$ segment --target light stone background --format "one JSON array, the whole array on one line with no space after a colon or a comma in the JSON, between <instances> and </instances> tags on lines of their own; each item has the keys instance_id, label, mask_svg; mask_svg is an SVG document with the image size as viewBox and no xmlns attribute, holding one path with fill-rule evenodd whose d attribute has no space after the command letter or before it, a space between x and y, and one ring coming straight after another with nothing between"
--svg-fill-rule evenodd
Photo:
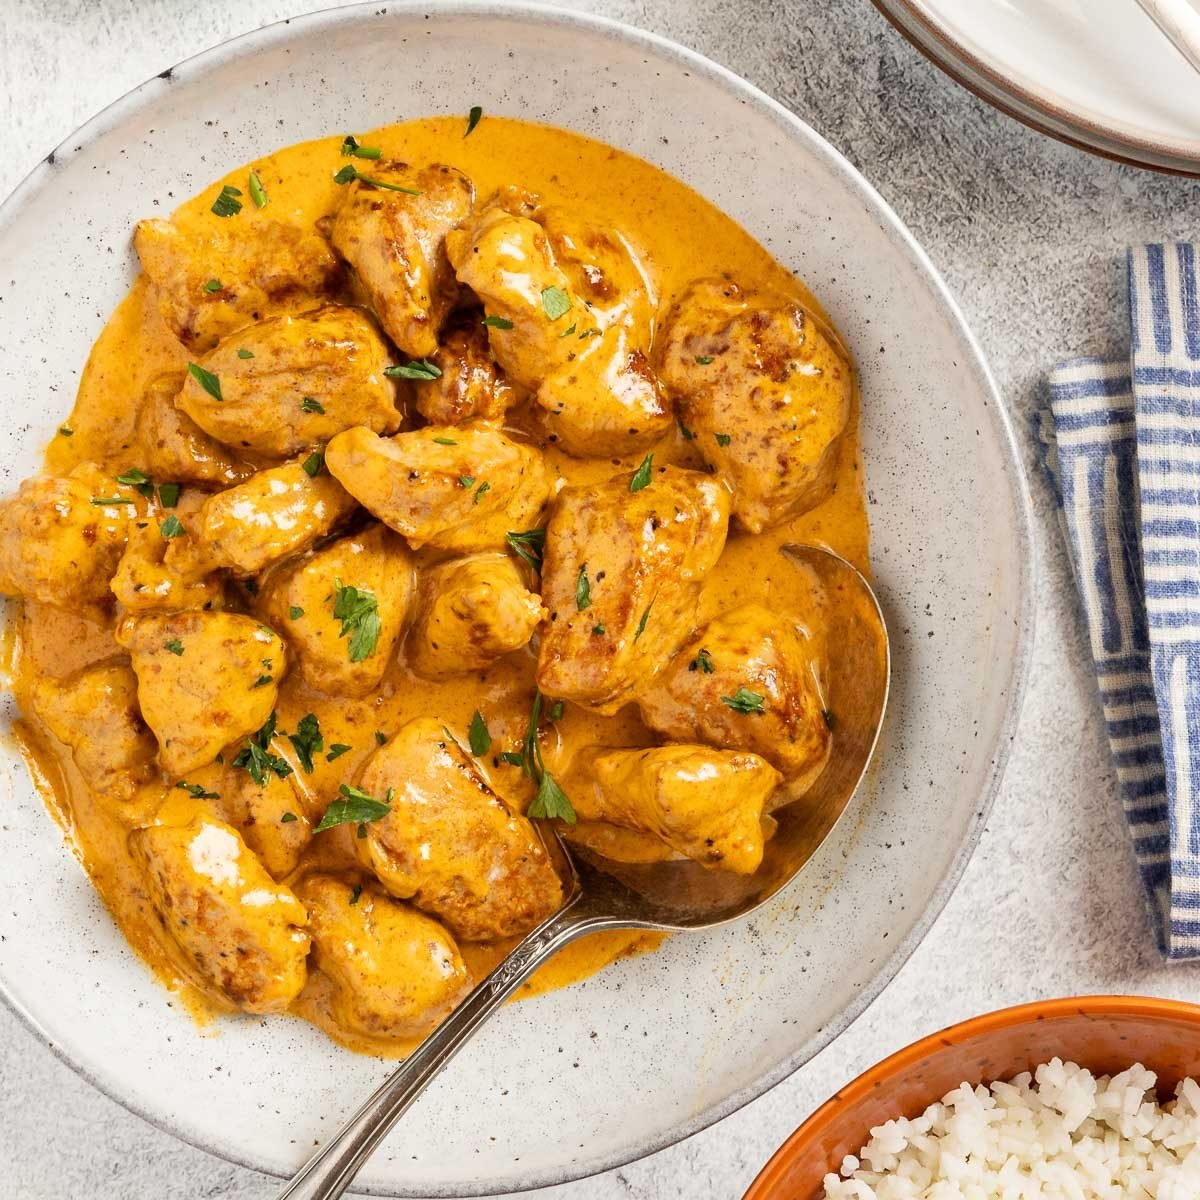
<instances>
[{"instance_id":1,"label":"light stone background","mask_svg":"<svg viewBox=\"0 0 1200 1200\"><path fill-rule=\"evenodd\" d=\"M989 357L1032 464L1025 422L1041 395L1044 368L1058 356L1119 347L1124 317L1122 251L1129 242L1194 235L1200 185L1109 164L1046 139L997 114L946 79L891 29L866 0L785 0L753 5L726 0L568 0L569 6L613 16L676 39L725 64L792 108L850 158L893 204L945 276ZM542 1193L546 1200L737 1197L791 1129L836 1087L889 1052L950 1022L1005 1004L1074 992L1131 992L1200 999L1200 973L1189 967L1165 968L1156 956L1134 873L1068 570L1043 481L1031 471L1041 563L1037 639L1028 696L1004 787L964 879L928 938L879 999L843 1036L790 1079L714 1128L648 1159L593 1179ZM239 33L305 10L307 0L0 0L0 194L6 194L45 153L105 104L176 61ZM268 1200L276 1183L190 1148L130 1115L81 1081L0 1007L0 1194L7 1200L198 1200Z\"/></svg>"}]
</instances>

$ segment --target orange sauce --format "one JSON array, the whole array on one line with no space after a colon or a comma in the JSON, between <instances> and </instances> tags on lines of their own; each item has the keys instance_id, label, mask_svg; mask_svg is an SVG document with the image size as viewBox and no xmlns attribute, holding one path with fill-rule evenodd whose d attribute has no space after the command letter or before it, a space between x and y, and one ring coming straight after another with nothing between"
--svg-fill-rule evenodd
<instances>
[{"instance_id":1,"label":"orange sauce","mask_svg":"<svg viewBox=\"0 0 1200 1200\"><path fill-rule=\"evenodd\" d=\"M460 117L408 121L357 136L392 159L453 164L470 176L481 199L503 184L518 183L585 222L621 230L644 253L657 285L660 313L695 278L726 273L749 289L768 289L798 298L820 314L816 299L739 226L686 186L639 159L565 130L489 117L466 139ZM354 749L331 765L321 757L303 783L319 796L332 797L375 746L375 731L392 732L412 718L433 713L463 739L474 709L484 708L496 751L520 743L532 693L532 655L527 651L508 656L484 671L438 683L415 678L398 659L376 695L363 700L332 699L310 689L295 671L283 685L278 712L279 728L293 729L303 713L316 712L327 744L346 743ZM181 369L189 356L164 325L143 276L113 313L91 352L68 424L74 435L54 437L45 455L46 471L63 474L80 461L95 461L115 473L137 465L132 433L139 400L149 380L166 369ZM28 721L17 728L49 806L126 937L156 973L202 1017L213 1005L175 970L126 847L126 830L91 793L64 747ZM724 556L704 585L699 620L753 599L779 610L794 608L803 585L777 547L791 541L823 542L865 569L868 543L855 410L842 450L835 494L817 509L755 538L732 530ZM338 203L339 134L289 147L232 171L223 181L244 189L249 166L256 170L270 198L263 211L247 202L235 221L290 220L309 228ZM17 617L12 663L13 688L21 705L32 681L42 674L60 676L116 652L111 625L27 602ZM623 956L652 949L661 939L639 933L604 933L582 940L563 952L522 989L522 996L564 986ZM641 745L655 741L632 706L609 718L571 707L549 738L545 756L552 769L584 744ZM636 460L579 462L550 446L548 460L571 483L635 467ZM396 1054L407 1049L393 1042L369 1044L332 1026L322 1005L302 996L297 1009L348 1045L375 1053ZM674 431L655 451L655 461L700 466L687 441ZM507 945L463 945L463 954L477 979L508 949ZM173 214L182 228L211 221L212 187ZM501 793L521 802L520 788L499 769L492 774ZM335 840L312 856L339 855ZM188 777L206 783L203 771Z\"/></svg>"}]
</instances>

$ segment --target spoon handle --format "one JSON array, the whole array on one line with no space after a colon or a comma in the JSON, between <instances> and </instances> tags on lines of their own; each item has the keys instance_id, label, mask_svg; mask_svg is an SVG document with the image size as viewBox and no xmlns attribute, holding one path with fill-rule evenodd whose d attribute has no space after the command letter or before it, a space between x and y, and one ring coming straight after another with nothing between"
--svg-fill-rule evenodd
<instances>
[{"instance_id":1,"label":"spoon handle","mask_svg":"<svg viewBox=\"0 0 1200 1200\"><path fill-rule=\"evenodd\" d=\"M428 1084L505 1001L540 966L564 946L596 926L610 924L576 909L578 894L559 911L523 939L409 1057L384 1082L321 1149L314 1153L279 1195L278 1200L335 1200L343 1194L366 1159Z\"/></svg>"}]
</instances>

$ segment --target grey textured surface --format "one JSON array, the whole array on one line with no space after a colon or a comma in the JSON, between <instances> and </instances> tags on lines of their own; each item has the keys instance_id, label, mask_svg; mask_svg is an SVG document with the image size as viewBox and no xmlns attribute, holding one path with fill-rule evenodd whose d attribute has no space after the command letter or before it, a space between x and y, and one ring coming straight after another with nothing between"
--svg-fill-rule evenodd
<instances>
[{"instance_id":1,"label":"grey textured surface","mask_svg":"<svg viewBox=\"0 0 1200 1200\"><path fill-rule=\"evenodd\" d=\"M578 0L570 6L615 16L675 38L726 64L793 108L858 164L913 229L959 298L1021 428L1039 395L1045 365L1059 354L1108 349L1119 344L1124 307L1120 252L1129 241L1191 235L1200 184L1159 177L1098 161L1039 137L989 110L945 79L890 29L865 0L810 0L744 8L719 0ZM1006 784L963 882L929 937L878 1001L841 1039L768 1095L691 1141L604 1176L540 1194L548 1198L736 1197L793 1126L845 1079L919 1034L997 1005L1051 995L1094 991L1141 992L1200 999L1200 978L1194 968L1164 968L1153 949L1127 845L1067 568L1044 490L1033 477L1042 568L1033 676ZM2 0L0 82L6 116L0 192L7 192L36 160L102 105L176 60L238 33L301 10L294 0L223 0L199 6L187 0ZM126 1113L76 1078L4 1011L0 1011L0 1105L8 1120L0 1154L3 1193L19 1200L216 1197L267 1200L276 1184L190 1149Z\"/></svg>"}]
</instances>

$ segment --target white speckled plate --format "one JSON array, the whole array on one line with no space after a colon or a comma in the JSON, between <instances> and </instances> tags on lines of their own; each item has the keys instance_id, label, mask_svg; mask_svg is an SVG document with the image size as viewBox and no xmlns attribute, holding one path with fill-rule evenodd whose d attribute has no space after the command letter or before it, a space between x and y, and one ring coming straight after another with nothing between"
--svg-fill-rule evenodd
<instances>
[{"instance_id":1,"label":"white speckled plate","mask_svg":"<svg viewBox=\"0 0 1200 1200\"><path fill-rule=\"evenodd\" d=\"M977 347L929 261L878 195L829 145L783 108L718 66L667 42L605 21L511 4L369 5L277 24L201 55L145 84L85 126L37 169L0 211L0 421L5 489L36 468L41 449L69 407L89 346L135 273L129 233L137 217L168 210L225 169L288 142L419 114L483 110L565 125L642 156L685 180L730 213L814 288L855 350L862 373L866 464L877 576L892 618L896 672L892 713L871 783L798 882L751 923L672 940L660 953L619 964L577 987L508 1008L440 1077L364 1170L359 1186L380 1195L485 1194L567 1180L625 1162L689 1135L763 1092L837 1035L885 984L942 907L983 825L1011 736L1031 634L1032 563L1022 477L1010 428ZM0 979L10 1002L59 1054L110 1095L184 1139L261 1170L287 1174L386 1073L386 1064L345 1053L300 1021L226 1021L217 1035L201 1035L122 942L9 745L0 747Z\"/></svg>"},{"instance_id":2,"label":"white speckled plate","mask_svg":"<svg viewBox=\"0 0 1200 1200\"><path fill-rule=\"evenodd\" d=\"M873 0L895 25L936 64L977 95L1036 129L1087 150L1144 167L1200 175L1200 77L1135 0Z\"/></svg>"}]
</instances>

